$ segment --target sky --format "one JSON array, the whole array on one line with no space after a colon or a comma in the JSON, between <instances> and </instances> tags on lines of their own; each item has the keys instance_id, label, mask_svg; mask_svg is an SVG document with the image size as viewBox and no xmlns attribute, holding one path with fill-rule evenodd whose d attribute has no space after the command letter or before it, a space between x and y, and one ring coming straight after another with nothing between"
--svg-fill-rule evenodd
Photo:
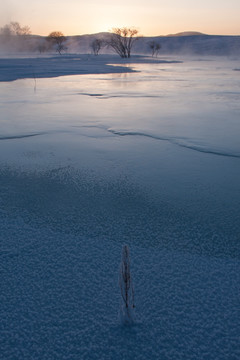
<instances>
[{"instance_id":1,"label":"sky","mask_svg":"<svg viewBox=\"0 0 240 360\"><path fill-rule=\"evenodd\" d=\"M138 28L140 34L144 36L151 36L166 35L186 31L197 31L208 34L229 35L240 35L240 0L137 0L25 0L0 0L1 9L0 16L0 28L11 21L17 21L23 26L30 26L32 34L47 35L52 31L61 31L66 35L73 35L90 34L105 31L109 31L115 27L121 27L125 26Z\"/></svg>"}]
</instances>

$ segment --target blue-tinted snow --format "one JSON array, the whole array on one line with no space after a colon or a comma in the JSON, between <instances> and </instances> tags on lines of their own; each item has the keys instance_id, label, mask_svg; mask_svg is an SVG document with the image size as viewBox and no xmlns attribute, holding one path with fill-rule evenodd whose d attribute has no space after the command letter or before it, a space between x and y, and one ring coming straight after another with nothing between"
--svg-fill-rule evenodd
<instances>
[{"instance_id":1,"label":"blue-tinted snow","mask_svg":"<svg viewBox=\"0 0 240 360\"><path fill-rule=\"evenodd\" d=\"M121 359L238 359L240 355L239 343L240 221L240 147L239 143L240 123L240 80L238 72L232 70L238 66L238 61L187 61L183 63L147 64L132 65L138 73L120 74L87 75L49 79L30 79L0 84L1 105L0 166L1 311L1 324L0 349L3 359ZM132 328L121 327L119 320L120 292L118 286L118 273L122 246L129 243L135 292L137 322Z\"/></svg>"},{"instance_id":2,"label":"blue-tinted snow","mask_svg":"<svg viewBox=\"0 0 240 360\"><path fill-rule=\"evenodd\" d=\"M34 56L30 57L22 55L20 58L18 54L9 58L6 55L0 58L0 81L13 81L19 79L30 79L47 78L62 76L82 74L94 74L125 73L135 71L123 65L134 63L144 63L149 62L154 64L163 63L175 63L180 61L148 58L140 56L135 56L129 59L122 59L117 56L111 55L95 56L80 54L74 55L70 54L61 56L48 56L44 57L40 56L38 57Z\"/></svg>"}]
</instances>

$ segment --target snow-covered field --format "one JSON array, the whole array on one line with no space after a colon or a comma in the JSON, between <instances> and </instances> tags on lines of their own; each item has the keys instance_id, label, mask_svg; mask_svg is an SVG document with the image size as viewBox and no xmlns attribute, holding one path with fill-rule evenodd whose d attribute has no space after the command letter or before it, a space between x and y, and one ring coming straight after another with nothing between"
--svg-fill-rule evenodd
<instances>
[{"instance_id":1,"label":"snow-covered field","mask_svg":"<svg viewBox=\"0 0 240 360\"><path fill-rule=\"evenodd\" d=\"M64 59L64 67L51 58L45 62L45 70L39 66L32 76L25 63L21 69L19 60L0 60L0 169L0 236L1 242L0 349L1 359L63 360L174 359L238 360L240 356L240 178L240 70L240 59L197 58L187 59L166 58L153 61L134 57L129 65L119 60L84 59L84 71L80 72L71 56ZM129 327L121 325L118 315L121 297L117 279L123 244L128 244L131 252L132 275L135 287L136 324ZM55 77L46 69L56 69ZM77 72L85 75L61 76ZM127 73L121 66L127 66Z\"/></svg>"},{"instance_id":2,"label":"snow-covered field","mask_svg":"<svg viewBox=\"0 0 240 360\"><path fill-rule=\"evenodd\" d=\"M3 55L0 58L0 81L13 81L19 79L24 79L29 78L33 79L40 78L47 78L60 76L86 74L125 73L134 71L129 65L132 63L150 63L154 64L173 63L180 62L175 60L170 60L139 56L134 56L134 58L126 59L122 59L115 55L107 55L95 56L84 54L77 54L75 55L71 54L59 56L50 56L52 55L35 57L34 55L30 56L25 54L17 53L10 57L7 55Z\"/></svg>"}]
</instances>

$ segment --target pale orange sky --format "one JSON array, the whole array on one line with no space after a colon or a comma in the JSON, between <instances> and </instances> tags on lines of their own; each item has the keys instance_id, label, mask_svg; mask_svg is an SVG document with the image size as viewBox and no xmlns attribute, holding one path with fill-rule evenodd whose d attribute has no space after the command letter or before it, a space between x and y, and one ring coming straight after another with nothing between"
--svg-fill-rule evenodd
<instances>
[{"instance_id":1,"label":"pale orange sky","mask_svg":"<svg viewBox=\"0 0 240 360\"><path fill-rule=\"evenodd\" d=\"M142 35L150 36L165 35L185 31L198 31L210 34L233 35L240 35L240 0L204 0L200 1L196 0L172 0L171 2L163 0L123 0L119 1L113 0L83 0L40 0L1 0L0 27L11 21L17 21L22 25L29 25L33 34L45 35L54 30L60 30L66 35L74 35L107 31L114 27L131 26L137 28Z\"/></svg>"}]
</instances>

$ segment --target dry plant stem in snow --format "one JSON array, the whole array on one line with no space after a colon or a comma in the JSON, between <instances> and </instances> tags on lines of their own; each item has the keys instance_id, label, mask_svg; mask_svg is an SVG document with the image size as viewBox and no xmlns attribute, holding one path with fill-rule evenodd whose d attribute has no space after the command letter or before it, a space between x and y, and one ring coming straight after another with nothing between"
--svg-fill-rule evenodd
<instances>
[{"instance_id":1,"label":"dry plant stem in snow","mask_svg":"<svg viewBox=\"0 0 240 360\"><path fill-rule=\"evenodd\" d=\"M124 245L122 249L122 257L120 266L119 279L119 283L121 294L120 319L123 324L129 325L134 323L134 307L135 309L134 300L134 290L131 276L130 267L130 253L128 245Z\"/></svg>"}]
</instances>

